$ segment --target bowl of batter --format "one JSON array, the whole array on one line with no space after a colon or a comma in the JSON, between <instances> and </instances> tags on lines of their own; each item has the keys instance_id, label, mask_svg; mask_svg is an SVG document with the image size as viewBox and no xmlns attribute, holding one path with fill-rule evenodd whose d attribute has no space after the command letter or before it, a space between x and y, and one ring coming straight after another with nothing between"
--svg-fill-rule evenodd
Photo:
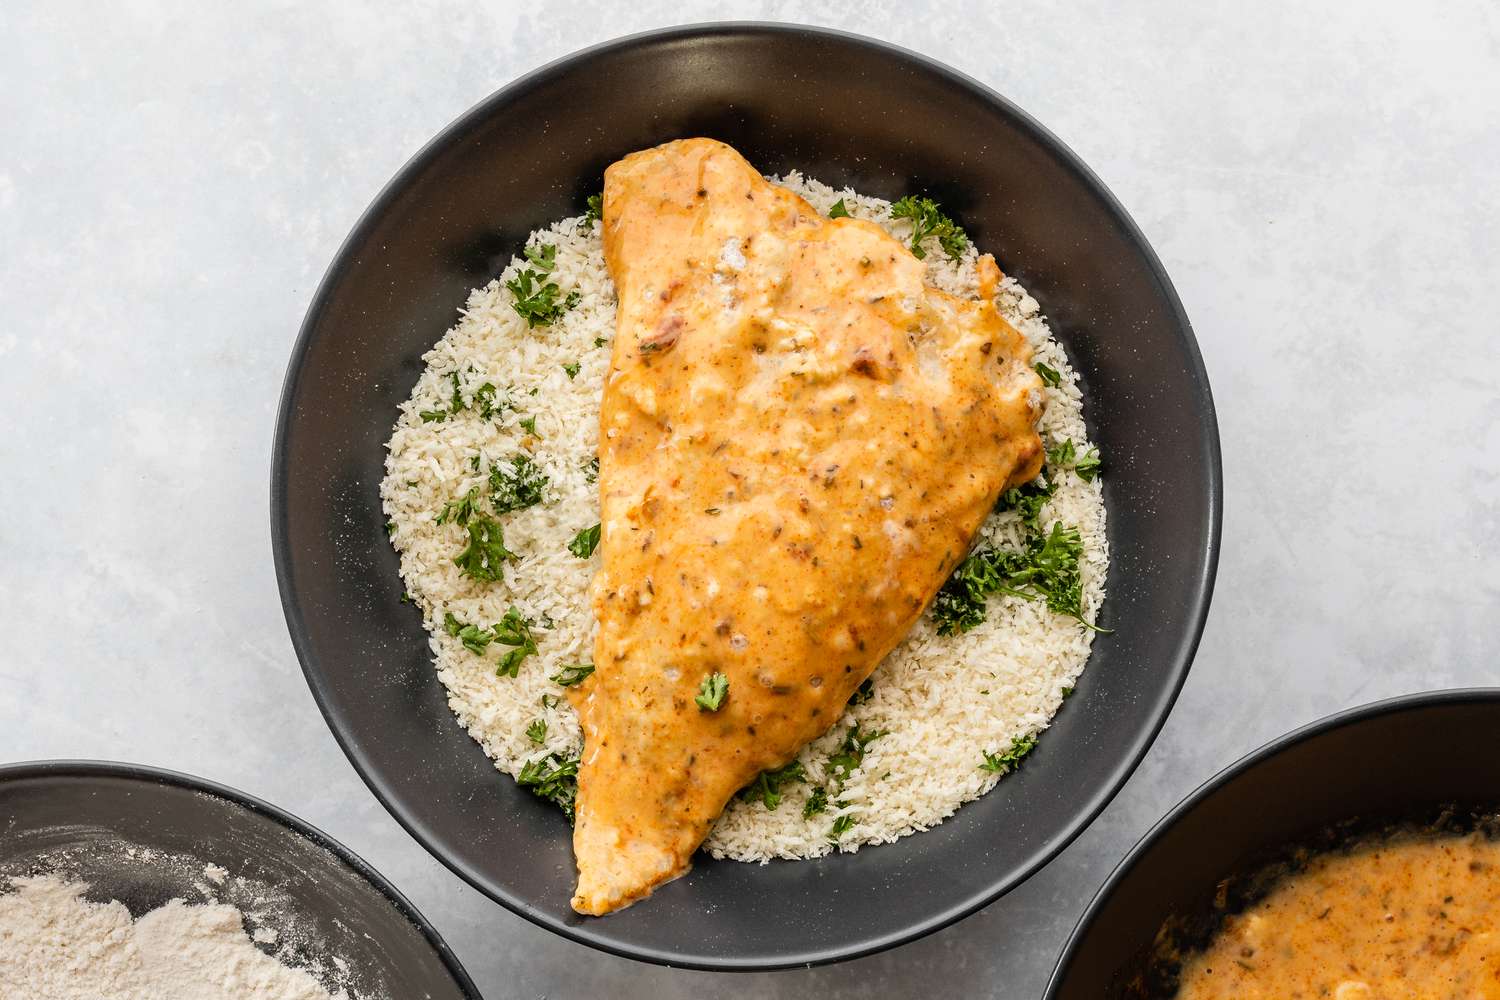
<instances>
[{"instance_id":1,"label":"bowl of batter","mask_svg":"<svg viewBox=\"0 0 1500 1000\"><path fill-rule=\"evenodd\" d=\"M1383 701L1324 719L1272 742L1225 770L1180 804L1137 845L1107 881L1072 934L1046 994L1049 1000L1089 997L1212 1000L1222 997L1500 997L1500 820L1500 756L1491 751L1500 723L1500 688L1421 693Z\"/></svg>"}]
</instances>

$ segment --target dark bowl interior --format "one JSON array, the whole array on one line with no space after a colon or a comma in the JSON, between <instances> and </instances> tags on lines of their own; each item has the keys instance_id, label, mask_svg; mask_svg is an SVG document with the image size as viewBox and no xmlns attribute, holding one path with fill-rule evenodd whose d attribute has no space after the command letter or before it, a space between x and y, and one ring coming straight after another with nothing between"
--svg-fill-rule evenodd
<instances>
[{"instance_id":1,"label":"dark bowl interior","mask_svg":"<svg viewBox=\"0 0 1500 1000\"><path fill-rule=\"evenodd\" d=\"M95 901L119 900L137 917L175 898L204 901L198 885L210 885L216 897L245 911L267 912L264 925L276 930L298 965L335 970L335 956L349 967L324 985L351 988L363 996L424 997L433 1000L478 1000L478 992L440 937L393 887L355 855L320 832L268 804L201 779L139 766L81 762L47 762L0 767L0 878L52 872L90 884ZM233 876L214 888L201 871L206 864L218 864ZM142 848L157 853L147 861Z\"/></svg>"},{"instance_id":2,"label":"dark bowl interior","mask_svg":"<svg viewBox=\"0 0 1500 1000\"><path fill-rule=\"evenodd\" d=\"M519 914L575 939L636 958L704 968L763 968L836 960L894 945L962 917L1016 884L1062 848L1109 800L1150 744L1183 681L1206 614L1216 560L1220 517L1220 462L1212 399L1192 333L1160 264L1119 205L1067 148L1021 112L975 82L910 53L840 33L788 27L725 25L667 31L606 44L537 71L485 101L439 135L388 186L356 226L314 298L288 371L273 462L272 527L279 581L293 641L327 720L362 776L403 825L454 871ZM767 173L794 170L890 198L929 191L1040 300L1085 381L1090 428L1104 455L1113 563L1102 623L1118 630L1099 639L1083 681L1025 769L933 831L853 855L765 867L704 861L644 904L602 920L578 918L568 907L573 868L568 828L556 811L499 776L449 713L415 609L401 604L402 585L377 496L387 436L421 369L419 357L452 324L469 288L493 278L534 227L580 211L610 162L632 150L693 134L731 142Z\"/></svg>"},{"instance_id":3,"label":"dark bowl interior","mask_svg":"<svg viewBox=\"0 0 1500 1000\"><path fill-rule=\"evenodd\" d=\"M1447 812L1457 818L1500 810L1500 753L1494 752L1500 728L1500 688L1407 696L1366 706L1321 721L1271 743L1231 766L1184 801L1141 841L1110 878L1080 922L1062 956L1046 996L1050 1000L1164 997L1174 988L1156 966L1156 935L1165 927L1186 945L1205 936L1216 924L1214 897L1225 880L1231 898L1258 883L1263 869L1286 859L1297 847L1314 848L1391 826L1428 824Z\"/></svg>"}]
</instances>

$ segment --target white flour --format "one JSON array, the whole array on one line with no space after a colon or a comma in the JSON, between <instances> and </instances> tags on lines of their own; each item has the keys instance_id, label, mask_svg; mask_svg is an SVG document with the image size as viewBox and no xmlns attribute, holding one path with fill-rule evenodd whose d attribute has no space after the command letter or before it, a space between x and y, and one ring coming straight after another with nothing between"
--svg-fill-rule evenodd
<instances>
[{"instance_id":1,"label":"white flour","mask_svg":"<svg viewBox=\"0 0 1500 1000\"><path fill-rule=\"evenodd\" d=\"M9 890L0 895L0 1000L344 1000L345 993L329 994L310 973L285 966L256 948L245 931L240 910L221 902L192 906L177 898L135 921L120 901L97 904L81 898L89 886L48 876L9 879ZM222 881L222 868L205 873L213 880Z\"/></svg>"}]
</instances>

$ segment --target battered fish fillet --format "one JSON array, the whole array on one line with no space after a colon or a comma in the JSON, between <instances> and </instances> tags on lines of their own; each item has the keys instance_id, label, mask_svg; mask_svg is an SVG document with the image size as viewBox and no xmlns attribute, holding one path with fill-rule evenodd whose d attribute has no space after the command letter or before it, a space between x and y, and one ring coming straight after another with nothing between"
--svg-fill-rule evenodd
<instances>
[{"instance_id":1,"label":"battered fish fillet","mask_svg":"<svg viewBox=\"0 0 1500 1000\"><path fill-rule=\"evenodd\" d=\"M1003 489L1032 479L1041 467L1041 386L1024 339L999 316L990 302L999 273L991 257L980 258L981 298L966 301L923 286L923 266L905 246L868 221L823 218L801 198L770 184L732 148L714 140L690 139L631 154L606 171L602 221L606 259L618 291L618 326L600 414L601 567L590 592L598 627L592 678L570 692L585 734L573 836L579 874L573 908L596 916L626 906L682 873L731 797L762 770L780 767L838 719L850 695L908 630L960 560ZM717 671L728 678L728 696L716 712L694 704L702 682Z\"/></svg>"}]
</instances>

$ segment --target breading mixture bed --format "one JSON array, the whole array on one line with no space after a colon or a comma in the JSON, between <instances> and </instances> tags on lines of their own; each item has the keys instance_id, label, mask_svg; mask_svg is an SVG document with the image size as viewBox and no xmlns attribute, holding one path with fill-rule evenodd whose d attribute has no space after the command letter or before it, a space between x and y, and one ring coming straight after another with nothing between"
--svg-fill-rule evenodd
<instances>
[{"instance_id":1,"label":"breading mixture bed","mask_svg":"<svg viewBox=\"0 0 1500 1000\"><path fill-rule=\"evenodd\" d=\"M461 319L424 358L426 367L391 437L382 497L409 594L424 616L435 663L455 714L501 770L567 806L569 767L582 746L578 720L559 686L591 659L594 626L586 592L597 565L588 532L600 519L594 474L602 381L608 369L616 305L596 225L578 216L531 235L532 260L516 259L498 279L472 292ZM806 747L795 765L731 802L704 846L712 855L749 861L812 857L887 841L931 827L994 786L1056 714L1088 658L1093 632L1041 600L996 593L970 629L942 635L930 610L876 672L830 732ZM1072 370L1032 298L1008 277L996 297L1001 314L1032 344L1039 369L1057 373L1040 429L1050 457L1045 475L1053 489L1030 532L1016 509L996 511L982 529L978 545L1018 551L1056 524L1079 532L1082 618L1092 622L1102 601L1108 559L1103 501ZM836 203L907 241L913 224L891 217L889 202L827 187L794 173L779 181L826 214ZM925 261L929 284L957 295L977 295L974 246L952 261L931 239ZM516 309L518 279L534 323Z\"/></svg>"}]
</instances>

